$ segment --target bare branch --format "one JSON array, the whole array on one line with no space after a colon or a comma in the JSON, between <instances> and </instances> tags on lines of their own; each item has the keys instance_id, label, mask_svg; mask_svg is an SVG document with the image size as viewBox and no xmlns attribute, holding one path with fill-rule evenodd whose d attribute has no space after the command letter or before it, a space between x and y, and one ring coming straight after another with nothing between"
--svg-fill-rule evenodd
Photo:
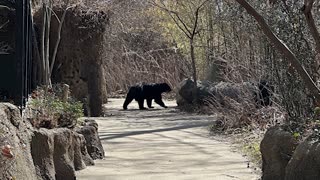
<instances>
[{"instance_id":1,"label":"bare branch","mask_svg":"<svg viewBox=\"0 0 320 180\"><path fill-rule=\"evenodd\" d=\"M288 61L289 66L292 65L301 77L306 84L308 89L312 92L313 96L317 99L318 102L320 102L320 90L316 85L312 79L309 74L305 69L300 63L299 61L290 49L274 34L262 16L245 0L235 0L244 8L245 8L248 13L255 18L264 33L268 38L270 41L278 50L280 52L285 56Z\"/></svg>"},{"instance_id":2,"label":"bare branch","mask_svg":"<svg viewBox=\"0 0 320 180\"><path fill-rule=\"evenodd\" d=\"M195 13L195 20L192 33L192 36L195 36L198 24L199 13L199 9L201 8L198 7Z\"/></svg>"},{"instance_id":3,"label":"bare branch","mask_svg":"<svg viewBox=\"0 0 320 180\"><path fill-rule=\"evenodd\" d=\"M190 37L191 33L192 34L187 25L182 19L176 11L175 13L174 13L176 17L177 17L179 21L183 26L188 33ZM183 30L181 27L179 28L182 30ZM176 24L179 25L179 24L180 23Z\"/></svg>"},{"instance_id":4,"label":"bare branch","mask_svg":"<svg viewBox=\"0 0 320 180\"><path fill-rule=\"evenodd\" d=\"M0 10L3 10L12 11L12 12L16 10L14 9L4 5L0 5Z\"/></svg>"},{"instance_id":5,"label":"bare branch","mask_svg":"<svg viewBox=\"0 0 320 180\"><path fill-rule=\"evenodd\" d=\"M192 33L193 36L201 32L199 31L201 30L197 30L198 26L199 14L199 12L204 5L208 0L206 0L202 2L197 8L195 14L195 20Z\"/></svg>"},{"instance_id":6,"label":"bare branch","mask_svg":"<svg viewBox=\"0 0 320 180\"><path fill-rule=\"evenodd\" d=\"M70 8L75 7L73 6L68 7L69 3L69 1L67 1L66 5L66 9L65 9L61 18L61 21L59 21L59 25L57 33L57 38L53 53L50 67L50 78L53 70L53 69L57 53L58 48L60 43L61 37L61 32L62 28L67 12Z\"/></svg>"},{"instance_id":7,"label":"bare branch","mask_svg":"<svg viewBox=\"0 0 320 180\"><path fill-rule=\"evenodd\" d=\"M58 22L59 24L60 22L60 20L58 16L52 8L49 8Z\"/></svg>"},{"instance_id":8,"label":"bare branch","mask_svg":"<svg viewBox=\"0 0 320 180\"><path fill-rule=\"evenodd\" d=\"M191 32L187 26L179 15L178 12L174 11L168 9L162 1L162 6L153 1L152 5L154 5L156 7L160 8L162 10L166 11L177 26L190 40L191 37ZM173 13L174 15L174 16L172 15ZM180 24L181 22L182 26Z\"/></svg>"},{"instance_id":9,"label":"bare branch","mask_svg":"<svg viewBox=\"0 0 320 180\"><path fill-rule=\"evenodd\" d=\"M318 30L317 29L312 13L312 9L314 2L314 0L304 0L304 5L301 10L302 10L304 14L308 25L311 33L316 43L316 45L317 53L320 53L320 35Z\"/></svg>"}]
</instances>

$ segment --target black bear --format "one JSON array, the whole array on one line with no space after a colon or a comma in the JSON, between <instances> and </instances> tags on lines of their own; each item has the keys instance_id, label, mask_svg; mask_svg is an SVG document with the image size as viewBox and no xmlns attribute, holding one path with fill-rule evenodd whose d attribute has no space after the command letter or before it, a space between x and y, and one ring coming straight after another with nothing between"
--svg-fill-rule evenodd
<instances>
[{"instance_id":1,"label":"black bear","mask_svg":"<svg viewBox=\"0 0 320 180\"><path fill-rule=\"evenodd\" d=\"M150 84L143 83L130 87L130 88L127 94L125 101L123 105L123 109L126 110L130 102L134 99L138 102L139 106L139 109L146 109L144 106L144 102L145 98L147 101L147 105L149 108L153 108L152 105L152 100L154 99L156 104L157 103L162 107L167 108L167 107L162 100L162 98L161 94L164 92L170 92L171 90L170 86L166 83L154 83Z\"/></svg>"},{"instance_id":2,"label":"black bear","mask_svg":"<svg viewBox=\"0 0 320 180\"><path fill-rule=\"evenodd\" d=\"M274 86L267 82L268 81L262 80L258 83L258 96L256 93L255 96L257 105L264 106L268 106L272 105L271 97L272 97L274 90Z\"/></svg>"}]
</instances>

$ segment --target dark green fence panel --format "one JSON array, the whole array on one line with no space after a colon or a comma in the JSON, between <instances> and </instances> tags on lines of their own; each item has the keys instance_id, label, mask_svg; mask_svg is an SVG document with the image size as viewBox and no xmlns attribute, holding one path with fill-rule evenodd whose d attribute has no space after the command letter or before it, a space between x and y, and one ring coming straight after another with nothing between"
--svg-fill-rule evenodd
<instances>
[{"instance_id":1,"label":"dark green fence panel","mask_svg":"<svg viewBox=\"0 0 320 180\"><path fill-rule=\"evenodd\" d=\"M18 88L17 85L16 77L15 55L13 54L0 54L0 99L6 101L13 100L16 94L16 88Z\"/></svg>"},{"instance_id":2,"label":"dark green fence panel","mask_svg":"<svg viewBox=\"0 0 320 180\"><path fill-rule=\"evenodd\" d=\"M10 101L22 107L25 103L29 94L30 94L32 87L32 45L32 22L30 4L29 0L0 0L0 4L8 6L11 10L8 11L10 15L8 15L9 23L7 30L0 31L0 44L2 41L12 45L13 49L8 53L0 54L0 100L4 101ZM11 36L14 38L6 38ZM2 13L7 14L7 11ZM14 16L12 19L12 15Z\"/></svg>"}]
</instances>

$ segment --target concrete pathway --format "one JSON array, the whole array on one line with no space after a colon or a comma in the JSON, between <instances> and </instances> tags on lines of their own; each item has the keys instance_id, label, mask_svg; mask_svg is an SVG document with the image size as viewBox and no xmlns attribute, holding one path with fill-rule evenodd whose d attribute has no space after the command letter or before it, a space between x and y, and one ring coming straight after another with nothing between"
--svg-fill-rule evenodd
<instances>
[{"instance_id":1,"label":"concrete pathway","mask_svg":"<svg viewBox=\"0 0 320 180\"><path fill-rule=\"evenodd\" d=\"M77 172L77 179L82 180L189 180L254 180L258 179L258 175L253 173L252 169L247 168L247 160L238 153L233 151L229 143L216 140L208 135L207 125L214 120L212 116L198 115L194 115L180 112L175 108L175 101L164 101L170 108L164 109L155 104L155 109L139 111L136 102L132 102L129 106L129 110L123 112L122 107L123 99L110 99L110 102L105 106L108 110L107 116L98 119L100 137L106 152L106 158L103 160L96 160L96 165Z\"/></svg>"}]
</instances>

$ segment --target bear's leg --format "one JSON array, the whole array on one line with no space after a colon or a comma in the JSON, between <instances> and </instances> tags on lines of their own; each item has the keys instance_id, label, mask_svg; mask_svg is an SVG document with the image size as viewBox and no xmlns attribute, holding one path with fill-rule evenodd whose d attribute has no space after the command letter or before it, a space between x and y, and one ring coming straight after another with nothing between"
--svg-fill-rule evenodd
<instances>
[{"instance_id":1,"label":"bear's leg","mask_svg":"<svg viewBox=\"0 0 320 180\"><path fill-rule=\"evenodd\" d=\"M127 107L129 103L133 100L133 98L129 96L127 96L123 105L123 109L126 110L127 110Z\"/></svg>"},{"instance_id":2,"label":"bear's leg","mask_svg":"<svg viewBox=\"0 0 320 180\"><path fill-rule=\"evenodd\" d=\"M141 99L137 100L139 105L139 109L143 110L147 108L144 107L144 99Z\"/></svg>"},{"instance_id":3,"label":"bear's leg","mask_svg":"<svg viewBox=\"0 0 320 180\"><path fill-rule=\"evenodd\" d=\"M124 104L123 105L123 109L126 110L128 105L129 105L129 102L130 104L135 97L136 91L135 93L135 88L130 88L125 100Z\"/></svg>"},{"instance_id":4,"label":"bear's leg","mask_svg":"<svg viewBox=\"0 0 320 180\"><path fill-rule=\"evenodd\" d=\"M155 108L153 107L152 106L152 99L147 99L147 104L149 108Z\"/></svg>"},{"instance_id":5,"label":"bear's leg","mask_svg":"<svg viewBox=\"0 0 320 180\"><path fill-rule=\"evenodd\" d=\"M162 107L167 108L167 107L162 100L161 94L160 96L159 96L155 98L155 102L161 106Z\"/></svg>"}]
</instances>

